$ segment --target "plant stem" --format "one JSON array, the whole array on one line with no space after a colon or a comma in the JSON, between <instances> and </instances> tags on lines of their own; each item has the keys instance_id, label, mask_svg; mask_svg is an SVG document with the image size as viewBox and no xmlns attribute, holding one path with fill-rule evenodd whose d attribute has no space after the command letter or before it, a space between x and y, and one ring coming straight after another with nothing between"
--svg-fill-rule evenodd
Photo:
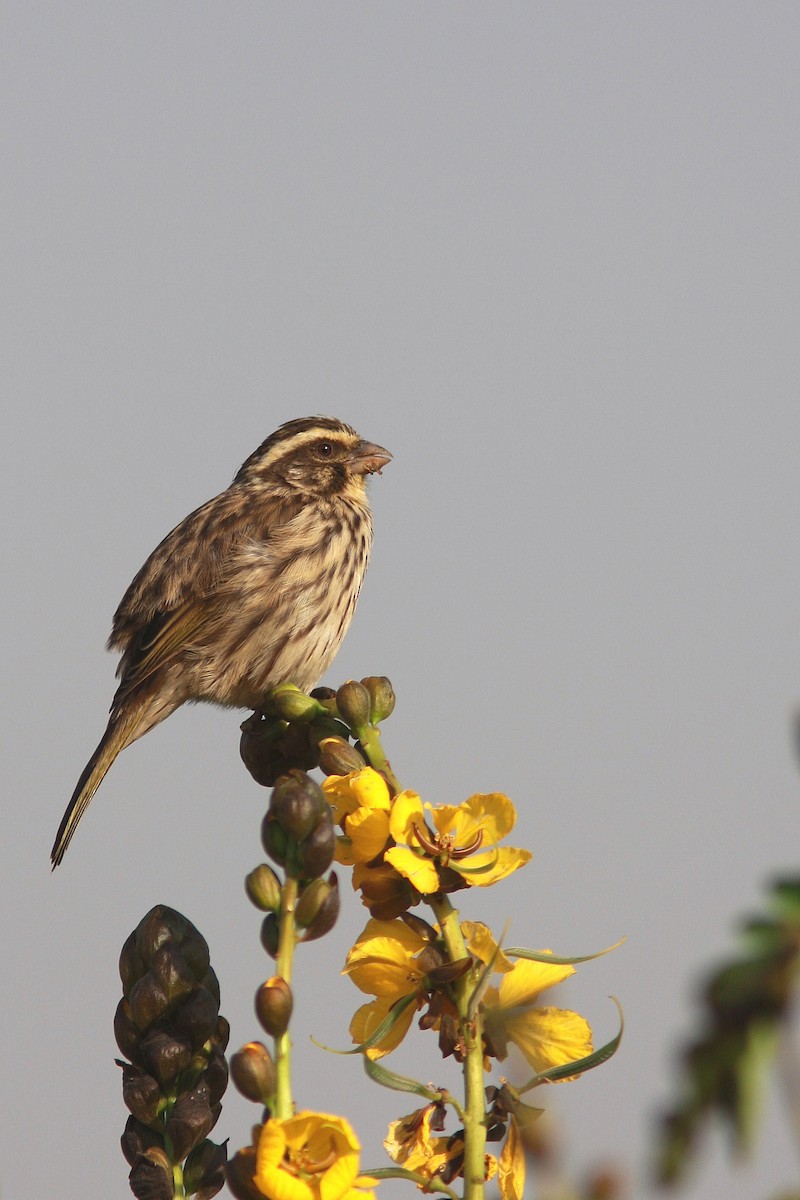
<instances>
[{"instance_id":1,"label":"plant stem","mask_svg":"<svg viewBox=\"0 0 800 1200\"><path fill-rule=\"evenodd\" d=\"M486 1124L481 1017L478 1011L471 1019L469 1015L470 1000L475 983L471 970L454 983L454 989L464 1050L463 1072L465 1093L464 1114L464 1200L482 1200L485 1188L485 1162ZM467 953L457 911L444 893L430 898L430 902L439 923L451 962L466 958Z\"/></svg>"},{"instance_id":2,"label":"plant stem","mask_svg":"<svg viewBox=\"0 0 800 1200\"><path fill-rule=\"evenodd\" d=\"M295 933L294 914L298 893L297 880L287 876L281 891L281 910L279 930L279 941L276 972L290 986L291 981L294 951L296 942ZM284 1033L274 1039L274 1055L276 1074L275 1105L274 1116L279 1119L289 1119L294 1113L291 1083L291 1041L288 1028Z\"/></svg>"},{"instance_id":3,"label":"plant stem","mask_svg":"<svg viewBox=\"0 0 800 1200\"><path fill-rule=\"evenodd\" d=\"M354 730L369 765L385 777L393 797L403 790L386 757L382 746L379 729L371 724Z\"/></svg>"}]
</instances>

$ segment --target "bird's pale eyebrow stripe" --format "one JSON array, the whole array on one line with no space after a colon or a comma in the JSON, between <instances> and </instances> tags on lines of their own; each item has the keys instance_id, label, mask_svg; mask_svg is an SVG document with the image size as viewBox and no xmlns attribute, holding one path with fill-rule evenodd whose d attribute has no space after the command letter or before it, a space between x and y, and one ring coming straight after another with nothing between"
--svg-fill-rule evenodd
<instances>
[{"instance_id":1,"label":"bird's pale eyebrow stripe","mask_svg":"<svg viewBox=\"0 0 800 1200\"><path fill-rule=\"evenodd\" d=\"M304 446L320 441L326 440L336 442L345 443L351 436L340 430L329 430L321 427L295 434L285 440L278 441L268 452L261 462L260 467L269 467L275 462L294 454Z\"/></svg>"}]
</instances>

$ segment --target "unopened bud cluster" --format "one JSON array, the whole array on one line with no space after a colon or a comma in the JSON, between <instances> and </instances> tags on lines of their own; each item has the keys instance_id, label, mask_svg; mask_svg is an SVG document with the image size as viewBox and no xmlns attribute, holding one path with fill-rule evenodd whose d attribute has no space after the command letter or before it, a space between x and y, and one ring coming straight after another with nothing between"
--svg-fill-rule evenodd
<instances>
[{"instance_id":1,"label":"unopened bud cluster","mask_svg":"<svg viewBox=\"0 0 800 1200\"><path fill-rule=\"evenodd\" d=\"M219 988L204 938L183 915L165 906L155 906L125 941L119 963L123 992L114 1021L115 1039L127 1062L120 1062L123 1072L123 1098L130 1114L122 1139L122 1149L130 1165L129 1187L140 1200L173 1200L176 1172L182 1175L183 1194L212 1198L224 1184L225 1148L207 1139L219 1116L228 1075L224 1052L228 1038L228 1024L219 1014Z\"/></svg>"},{"instance_id":2,"label":"unopened bud cluster","mask_svg":"<svg viewBox=\"0 0 800 1200\"><path fill-rule=\"evenodd\" d=\"M269 693L263 714L255 714L243 723L240 753L247 768L256 781L265 786L274 786L280 776L293 769L307 771L319 767L327 774L345 774L365 766L365 758L350 741L359 742L369 730L387 718L394 709L395 697L390 681L384 677L373 676L343 684L337 691L327 688L317 688L307 695L291 684L284 684Z\"/></svg>"}]
</instances>

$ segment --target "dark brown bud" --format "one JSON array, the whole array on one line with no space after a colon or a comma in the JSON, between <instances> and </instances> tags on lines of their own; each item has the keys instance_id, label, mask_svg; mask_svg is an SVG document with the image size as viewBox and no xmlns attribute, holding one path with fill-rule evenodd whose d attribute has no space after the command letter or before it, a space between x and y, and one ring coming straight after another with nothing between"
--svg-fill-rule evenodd
<instances>
[{"instance_id":1,"label":"dark brown bud","mask_svg":"<svg viewBox=\"0 0 800 1200\"><path fill-rule=\"evenodd\" d=\"M209 967L205 974L201 977L197 977L200 985L210 992L219 1006L220 1000L220 992L218 980L213 968Z\"/></svg>"},{"instance_id":2,"label":"dark brown bud","mask_svg":"<svg viewBox=\"0 0 800 1200\"><path fill-rule=\"evenodd\" d=\"M245 1045L231 1057L230 1064L231 1076L238 1091L246 1098L267 1107L272 1103L275 1087L275 1068L273 1060L266 1047L261 1042L252 1042Z\"/></svg>"},{"instance_id":3,"label":"dark brown bud","mask_svg":"<svg viewBox=\"0 0 800 1200\"><path fill-rule=\"evenodd\" d=\"M364 871L359 880L362 902L368 909L372 917L381 920L391 920L405 913L409 907L419 902L419 894L413 886L387 863L382 863Z\"/></svg>"},{"instance_id":4,"label":"dark brown bud","mask_svg":"<svg viewBox=\"0 0 800 1200\"><path fill-rule=\"evenodd\" d=\"M394 709L396 701L396 697L389 679L385 677L365 677L361 682L368 691L370 699L370 718L372 723L376 725L390 716Z\"/></svg>"},{"instance_id":5,"label":"dark brown bud","mask_svg":"<svg viewBox=\"0 0 800 1200\"><path fill-rule=\"evenodd\" d=\"M288 1028L293 1006L293 996L288 983L281 977L275 976L260 986L255 997L255 1009L258 1019L266 1033L273 1037L280 1037Z\"/></svg>"},{"instance_id":6,"label":"dark brown bud","mask_svg":"<svg viewBox=\"0 0 800 1200\"><path fill-rule=\"evenodd\" d=\"M149 1029L154 1023L168 1011L169 1001L165 991L157 983L153 976L148 972L134 984L129 999L131 1017L136 1027L143 1032Z\"/></svg>"},{"instance_id":7,"label":"dark brown bud","mask_svg":"<svg viewBox=\"0 0 800 1200\"><path fill-rule=\"evenodd\" d=\"M281 891L281 884L279 878L268 864L264 863L258 866L248 874L245 880L245 890L252 903L263 912L271 911L276 912L280 909Z\"/></svg>"},{"instance_id":8,"label":"dark brown bud","mask_svg":"<svg viewBox=\"0 0 800 1200\"><path fill-rule=\"evenodd\" d=\"M173 1017L174 1024L177 1030L188 1038L194 1051L213 1036L216 1030L219 1011L219 1003L206 988L196 984L193 991L176 1010Z\"/></svg>"},{"instance_id":9,"label":"dark brown bud","mask_svg":"<svg viewBox=\"0 0 800 1200\"><path fill-rule=\"evenodd\" d=\"M137 1120L134 1116L129 1116L121 1140L121 1149L129 1166L133 1166L140 1155L153 1147L163 1148L163 1139L160 1133L155 1132Z\"/></svg>"},{"instance_id":10,"label":"dark brown bud","mask_svg":"<svg viewBox=\"0 0 800 1200\"><path fill-rule=\"evenodd\" d=\"M114 1033L117 1044L122 1054L127 1058L135 1061L138 1057L141 1038L141 1032L133 1021L128 1001L123 997L118 1004L114 1019Z\"/></svg>"},{"instance_id":11,"label":"dark brown bud","mask_svg":"<svg viewBox=\"0 0 800 1200\"><path fill-rule=\"evenodd\" d=\"M188 1067L192 1060L192 1049L188 1040L171 1035L163 1029L153 1029L144 1038L141 1045L142 1060L149 1074L155 1077L163 1089L175 1081L178 1075Z\"/></svg>"},{"instance_id":12,"label":"dark brown bud","mask_svg":"<svg viewBox=\"0 0 800 1200\"><path fill-rule=\"evenodd\" d=\"M424 940L430 945L436 944L439 940L440 936L431 924L415 914L408 913L404 913L401 918L406 926Z\"/></svg>"},{"instance_id":13,"label":"dark brown bud","mask_svg":"<svg viewBox=\"0 0 800 1200\"><path fill-rule=\"evenodd\" d=\"M279 780L274 789L270 801L268 816L280 825L291 840L298 843L304 841L316 826L321 816L329 812L329 807L321 790L317 784L301 771L293 770Z\"/></svg>"},{"instance_id":14,"label":"dark brown bud","mask_svg":"<svg viewBox=\"0 0 800 1200\"><path fill-rule=\"evenodd\" d=\"M313 898L309 902L308 910L310 917L302 936L302 941L309 942L325 935L334 927L340 911L340 896L336 874L332 871L327 881L320 879L312 880L308 887L314 889ZM299 911L307 890L306 888L301 895L298 905ZM316 911L310 912L316 905ZM307 915L304 908L304 916Z\"/></svg>"},{"instance_id":15,"label":"dark brown bud","mask_svg":"<svg viewBox=\"0 0 800 1200\"><path fill-rule=\"evenodd\" d=\"M208 1062L203 1075L209 1089L209 1102L213 1110L223 1096L227 1086L229 1074L227 1061L223 1051L219 1046L214 1046L208 1057Z\"/></svg>"},{"instance_id":16,"label":"dark brown bud","mask_svg":"<svg viewBox=\"0 0 800 1200\"><path fill-rule=\"evenodd\" d=\"M209 1090L205 1081L201 1081L192 1091L179 1096L172 1109L165 1131L166 1135L170 1140L175 1160L182 1161L192 1149L205 1139L214 1125L214 1119L209 1102Z\"/></svg>"},{"instance_id":17,"label":"dark brown bud","mask_svg":"<svg viewBox=\"0 0 800 1200\"><path fill-rule=\"evenodd\" d=\"M326 775L345 775L363 769L366 765L366 761L356 748L343 738L335 736L328 736L321 740L319 744L320 767Z\"/></svg>"},{"instance_id":18,"label":"dark brown bud","mask_svg":"<svg viewBox=\"0 0 800 1200\"><path fill-rule=\"evenodd\" d=\"M214 1041L221 1051L224 1051L227 1047L230 1035L230 1027L228 1021L221 1015L218 1019L216 1032L214 1037Z\"/></svg>"},{"instance_id":19,"label":"dark brown bud","mask_svg":"<svg viewBox=\"0 0 800 1200\"><path fill-rule=\"evenodd\" d=\"M255 1186L254 1177L256 1165L256 1146L247 1146L237 1152L227 1164L226 1171L226 1180L229 1189L236 1200L264 1200L263 1193Z\"/></svg>"},{"instance_id":20,"label":"dark brown bud","mask_svg":"<svg viewBox=\"0 0 800 1200\"><path fill-rule=\"evenodd\" d=\"M205 1140L190 1153L183 1167L183 1185L186 1196L194 1196L196 1200L209 1200L219 1192L225 1183L225 1167L227 1155L227 1143L218 1145L209 1140Z\"/></svg>"},{"instance_id":21,"label":"dark brown bud","mask_svg":"<svg viewBox=\"0 0 800 1200\"><path fill-rule=\"evenodd\" d=\"M271 787L283 768L282 757L277 747L285 726L278 718L259 718L255 714L241 724L240 755L246 768L258 784ZM281 767L277 766L276 759L281 759Z\"/></svg>"},{"instance_id":22,"label":"dark brown bud","mask_svg":"<svg viewBox=\"0 0 800 1200\"><path fill-rule=\"evenodd\" d=\"M123 1070L123 1100L130 1113L145 1125L152 1125L157 1116L161 1099L161 1090L156 1079L136 1067L116 1060Z\"/></svg>"},{"instance_id":23,"label":"dark brown bud","mask_svg":"<svg viewBox=\"0 0 800 1200\"><path fill-rule=\"evenodd\" d=\"M334 859L336 848L336 838L330 808L326 805L326 813L308 837L298 846L297 855L298 862L296 876L303 879L311 879L324 874L330 867Z\"/></svg>"},{"instance_id":24,"label":"dark brown bud","mask_svg":"<svg viewBox=\"0 0 800 1200\"><path fill-rule=\"evenodd\" d=\"M129 1177L129 1187L138 1200L174 1200L172 1166L165 1152L157 1147L153 1147L137 1158L132 1167Z\"/></svg>"},{"instance_id":25,"label":"dark brown bud","mask_svg":"<svg viewBox=\"0 0 800 1200\"><path fill-rule=\"evenodd\" d=\"M149 970L157 985L166 995L168 1004L172 1007L190 994L195 984L194 976L181 950L174 941L166 941L160 945L153 955Z\"/></svg>"},{"instance_id":26,"label":"dark brown bud","mask_svg":"<svg viewBox=\"0 0 800 1200\"><path fill-rule=\"evenodd\" d=\"M275 913L267 913L262 922L260 934L261 942L262 946L268 955L274 958L278 956L280 934L279 919Z\"/></svg>"},{"instance_id":27,"label":"dark brown bud","mask_svg":"<svg viewBox=\"0 0 800 1200\"><path fill-rule=\"evenodd\" d=\"M338 711L344 721L353 731L357 732L370 724L371 701L369 692L363 683L351 680L341 686L336 693L336 702Z\"/></svg>"},{"instance_id":28,"label":"dark brown bud","mask_svg":"<svg viewBox=\"0 0 800 1200\"><path fill-rule=\"evenodd\" d=\"M136 929L127 938L120 953L119 972L123 987L123 995L127 997L135 983L146 972L147 967L137 949L136 940Z\"/></svg>"}]
</instances>

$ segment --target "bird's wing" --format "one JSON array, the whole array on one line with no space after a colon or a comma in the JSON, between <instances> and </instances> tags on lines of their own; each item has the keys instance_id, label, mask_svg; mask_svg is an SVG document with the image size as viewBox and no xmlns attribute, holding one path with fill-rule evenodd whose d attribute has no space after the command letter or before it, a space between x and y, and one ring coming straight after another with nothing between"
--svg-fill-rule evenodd
<instances>
[{"instance_id":1,"label":"bird's wing","mask_svg":"<svg viewBox=\"0 0 800 1200\"><path fill-rule=\"evenodd\" d=\"M172 612L157 613L129 644L120 662L118 673L122 679L115 695L113 705L114 710L135 689L178 655L185 646L195 640L215 609L213 601L190 600Z\"/></svg>"},{"instance_id":2,"label":"bird's wing","mask_svg":"<svg viewBox=\"0 0 800 1200\"><path fill-rule=\"evenodd\" d=\"M167 615L212 597L224 582L242 546L255 540L267 555L273 531L290 520L297 508L293 505L254 499L241 487L232 486L185 518L165 537L148 558L130 584L114 616L108 648L126 652L149 625L163 621Z\"/></svg>"}]
</instances>

